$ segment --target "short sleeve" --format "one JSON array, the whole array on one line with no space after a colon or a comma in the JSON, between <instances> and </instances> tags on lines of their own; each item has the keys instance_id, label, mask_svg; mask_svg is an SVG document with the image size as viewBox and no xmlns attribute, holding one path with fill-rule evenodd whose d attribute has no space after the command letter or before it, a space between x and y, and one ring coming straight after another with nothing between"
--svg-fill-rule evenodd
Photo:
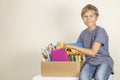
<instances>
[{"instance_id":1,"label":"short sleeve","mask_svg":"<svg viewBox=\"0 0 120 80\"><path fill-rule=\"evenodd\" d=\"M81 35L79 35L79 36L76 43L81 42Z\"/></svg>"},{"instance_id":2,"label":"short sleeve","mask_svg":"<svg viewBox=\"0 0 120 80\"><path fill-rule=\"evenodd\" d=\"M82 31L77 40L77 43L82 42L83 42L83 35L84 35Z\"/></svg>"},{"instance_id":3,"label":"short sleeve","mask_svg":"<svg viewBox=\"0 0 120 80\"><path fill-rule=\"evenodd\" d=\"M106 31L102 28L100 28L97 32L95 40L95 42L98 42L102 44L102 46L104 46L106 42L107 44L108 40L108 37Z\"/></svg>"}]
</instances>

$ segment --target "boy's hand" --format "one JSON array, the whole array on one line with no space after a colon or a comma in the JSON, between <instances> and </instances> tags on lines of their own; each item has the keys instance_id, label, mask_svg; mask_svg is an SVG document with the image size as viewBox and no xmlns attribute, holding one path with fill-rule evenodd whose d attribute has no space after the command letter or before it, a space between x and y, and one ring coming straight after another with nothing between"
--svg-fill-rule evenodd
<instances>
[{"instance_id":1,"label":"boy's hand","mask_svg":"<svg viewBox=\"0 0 120 80\"><path fill-rule=\"evenodd\" d=\"M65 43L63 47L64 50L71 49L73 48L73 45Z\"/></svg>"}]
</instances>

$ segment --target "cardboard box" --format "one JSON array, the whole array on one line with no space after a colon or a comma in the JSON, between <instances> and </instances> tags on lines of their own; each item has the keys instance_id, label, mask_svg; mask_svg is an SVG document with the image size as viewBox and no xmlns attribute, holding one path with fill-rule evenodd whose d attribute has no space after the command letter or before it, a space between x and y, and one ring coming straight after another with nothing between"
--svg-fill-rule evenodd
<instances>
[{"instance_id":1,"label":"cardboard box","mask_svg":"<svg viewBox=\"0 0 120 80\"><path fill-rule=\"evenodd\" d=\"M41 76L56 77L78 77L80 73L81 68L83 64L83 61L77 62L70 62L72 61L66 62L42 62L41 60Z\"/></svg>"}]
</instances>

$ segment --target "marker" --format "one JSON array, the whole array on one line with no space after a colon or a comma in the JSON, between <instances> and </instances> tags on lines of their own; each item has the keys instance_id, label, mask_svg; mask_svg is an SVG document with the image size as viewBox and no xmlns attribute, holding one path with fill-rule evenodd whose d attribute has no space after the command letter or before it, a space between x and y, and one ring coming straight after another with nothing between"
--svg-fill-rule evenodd
<instances>
[{"instance_id":1,"label":"marker","mask_svg":"<svg viewBox=\"0 0 120 80\"><path fill-rule=\"evenodd\" d=\"M78 62L78 55L75 55L75 61Z\"/></svg>"}]
</instances>

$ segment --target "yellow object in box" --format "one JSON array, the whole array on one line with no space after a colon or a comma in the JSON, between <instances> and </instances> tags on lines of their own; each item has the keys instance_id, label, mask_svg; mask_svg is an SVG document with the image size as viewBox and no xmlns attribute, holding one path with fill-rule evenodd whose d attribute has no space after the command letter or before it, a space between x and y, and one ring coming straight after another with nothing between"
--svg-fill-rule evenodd
<instances>
[{"instance_id":1,"label":"yellow object in box","mask_svg":"<svg viewBox=\"0 0 120 80\"><path fill-rule=\"evenodd\" d=\"M63 48L63 47L65 43L64 42L61 42L57 45L57 49Z\"/></svg>"},{"instance_id":2,"label":"yellow object in box","mask_svg":"<svg viewBox=\"0 0 120 80\"><path fill-rule=\"evenodd\" d=\"M42 62L41 60L41 74L42 76L55 77L78 77L80 73L81 68L83 65L83 61L75 62L68 61L64 62Z\"/></svg>"}]
</instances>

